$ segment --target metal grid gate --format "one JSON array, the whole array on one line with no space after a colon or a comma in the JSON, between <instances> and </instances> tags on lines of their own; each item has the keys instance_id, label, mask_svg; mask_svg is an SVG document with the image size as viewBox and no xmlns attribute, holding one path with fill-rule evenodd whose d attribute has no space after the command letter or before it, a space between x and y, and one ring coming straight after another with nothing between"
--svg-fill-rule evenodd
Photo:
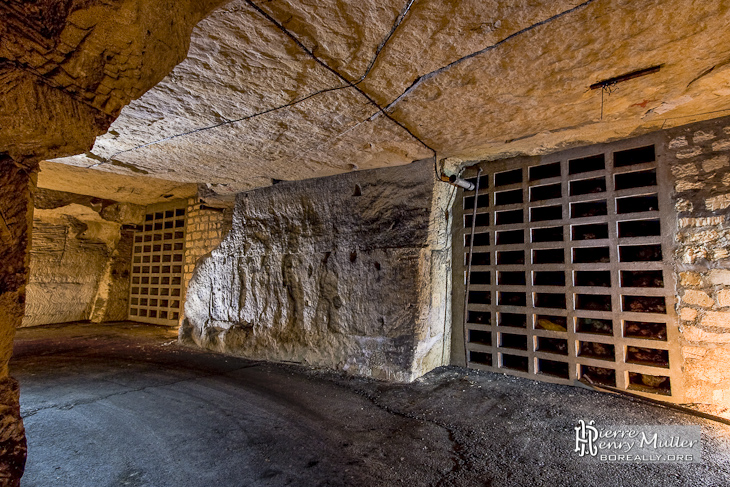
<instances>
[{"instance_id":1,"label":"metal grid gate","mask_svg":"<svg viewBox=\"0 0 730 487\"><path fill-rule=\"evenodd\" d=\"M454 210L456 232L454 240L454 328L463 332L454 334L455 353L471 367L556 383L571 384L580 379L674 402L682 400L674 275L668 263L675 226L660 144L651 139L590 147L549 156L485 162L466 170L464 177L476 183L477 169L481 169L469 284L466 280L475 196L474 191L460 191ZM468 288L465 330L458 328L464 321L464 297Z\"/></svg>"},{"instance_id":2,"label":"metal grid gate","mask_svg":"<svg viewBox=\"0 0 730 487\"><path fill-rule=\"evenodd\" d=\"M134 242L129 305L129 319L145 323L174 326L178 325L181 310L186 219L186 208L178 206L170 205L149 207L141 230L136 232Z\"/></svg>"}]
</instances>

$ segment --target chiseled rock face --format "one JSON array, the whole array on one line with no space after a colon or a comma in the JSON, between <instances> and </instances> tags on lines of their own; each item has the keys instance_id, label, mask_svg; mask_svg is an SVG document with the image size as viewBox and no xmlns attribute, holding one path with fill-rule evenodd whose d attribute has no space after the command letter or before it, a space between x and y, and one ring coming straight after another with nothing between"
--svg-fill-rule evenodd
<instances>
[{"instance_id":1,"label":"chiseled rock face","mask_svg":"<svg viewBox=\"0 0 730 487\"><path fill-rule=\"evenodd\" d=\"M133 232L122 228L122 224L140 224L144 217L144 207L62 192L39 189L36 195L31 251L30 270L27 288L25 314L21 326L30 326L86 320L97 322L126 319Z\"/></svg>"},{"instance_id":2,"label":"chiseled rock face","mask_svg":"<svg viewBox=\"0 0 730 487\"><path fill-rule=\"evenodd\" d=\"M64 163L87 167L107 158L98 168L118 172L140 171L175 181L208 183L221 195L271 185L272 179L296 180L398 165L433 155L409 131L435 150L439 157L465 161L545 154L569 147L616 140L713 117L730 107L727 24L730 20L730 6L721 2L616 0L461 0L457 2L392 0L253 1L233 0L217 9L196 27L187 59L153 89L124 109L109 133L98 138L91 155L63 159ZM620 83L607 92L589 87L596 83L660 64L659 72ZM274 19L331 70L318 63L275 24ZM400 125L378 112L381 107Z\"/></svg>"},{"instance_id":3,"label":"chiseled rock face","mask_svg":"<svg viewBox=\"0 0 730 487\"><path fill-rule=\"evenodd\" d=\"M389 380L408 381L442 363L446 302L432 301L432 286L443 286L450 252L446 245L446 223L442 212L432 211L441 199L434 189L432 165L419 162L406 167L368 171L316 180L280 184L237 196L233 228L221 245L199 263L188 289L181 338L215 350L255 359L301 362Z\"/></svg>"},{"instance_id":4,"label":"chiseled rock face","mask_svg":"<svg viewBox=\"0 0 730 487\"><path fill-rule=\"evenodd\" d=\"M160 0L40 0L32 2L9 0L0 9L0 146L16 159L57 157L82 153L90 148L95 136L104 133L124 105L137 98L163 78L186 54L193 25L224 0L184 1Z\"/></svg>"},{"instance_id":5,"label":"chiseled rock face","mask_svg":"<svg viewBox=\"0 0 730 487\"><path fill-rule=\"evenodd\" d=\"M8 363L12 353L12 344L16 328L22 320L25 300L25 290L28 274L30 236L32 221L33 199L32 195L35 188L36 176L32 170L14 161L5 154L0 153L0 242L0 485L17 486L24 469L26 450L26 445L22 420L19 411L19 393L17 383L8 376Z\"/></svg>"}]
</instances>

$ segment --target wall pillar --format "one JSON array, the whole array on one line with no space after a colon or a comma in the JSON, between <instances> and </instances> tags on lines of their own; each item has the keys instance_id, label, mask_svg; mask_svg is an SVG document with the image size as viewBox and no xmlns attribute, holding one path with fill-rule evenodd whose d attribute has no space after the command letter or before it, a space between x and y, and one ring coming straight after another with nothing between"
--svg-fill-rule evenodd
<instances>
[{"instance_id":1,"label":"wall pillar","mask_svg":"<svg viewBox=\"0 0 730 487\"><path fill-rule=\"evenodd\" d=\"M0 485L18 486L24 469L27 450L23 423L20 416L19 389L17 382L9 376L8 364L12 354L13 340L16 328L22 321L25 303L25 288L28 276L29 249L33 210L33 194L36 183L36 170L34 166L26 167L4 154L0 154L0 186L2 190L0 197Z\"/></svg>"}]
</instances>

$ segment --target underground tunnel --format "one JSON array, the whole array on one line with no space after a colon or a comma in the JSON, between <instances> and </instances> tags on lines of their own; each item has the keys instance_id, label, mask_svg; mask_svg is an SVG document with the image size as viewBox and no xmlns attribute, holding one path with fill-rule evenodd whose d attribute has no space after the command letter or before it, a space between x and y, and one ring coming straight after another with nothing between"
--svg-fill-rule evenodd
<instances>
[{"instance_id":1,"label":"underground tunnel","mask_svg":"<svg viewBox=\"0 0 730 487\"><path fill-rule=\"evenodd\" d=\"M730 53L730 4L687 0L434 1L430 0L298 1L9 0L0 6L0 478L8 486L110 486L583 485L728 485L730 481Z\"/></svg>"}]
</instances>

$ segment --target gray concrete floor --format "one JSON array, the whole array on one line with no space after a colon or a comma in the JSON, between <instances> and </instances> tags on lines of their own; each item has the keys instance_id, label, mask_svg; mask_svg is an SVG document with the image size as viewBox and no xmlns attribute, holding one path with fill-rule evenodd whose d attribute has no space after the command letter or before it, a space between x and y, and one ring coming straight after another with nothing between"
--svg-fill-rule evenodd
<instances>
[{"instance_id":1,"label":"gray concrete floor","mask_svg":"<svg viewBox=\"0 0 730 487\"><path fill-rule=\"evenodd\" d=\"M29 457L22 486L157 486L432 486L730 486L730 427L616 396L573 388L448 367L436 370L412 385L396 385L352 378L296 366L260 363L181 347L169 329L127 323L100 326L79 324L19 330L11 372L21 383L21 402L29 443ZM573 452L577 420L595 420L600 424L700 424L703 431L703 463L693 465L611 465L581 460Z\"/></svg>"}]
</instances>

